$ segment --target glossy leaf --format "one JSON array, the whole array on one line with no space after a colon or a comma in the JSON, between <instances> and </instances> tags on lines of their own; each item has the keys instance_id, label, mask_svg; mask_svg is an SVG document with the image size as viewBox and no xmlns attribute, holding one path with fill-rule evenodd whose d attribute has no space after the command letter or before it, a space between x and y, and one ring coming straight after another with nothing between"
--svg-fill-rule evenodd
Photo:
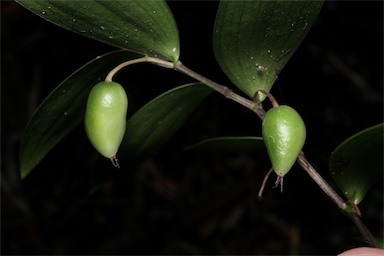
<instances>
[{"instance_id":1,"label":"glossy leaf","mask_svg":"<svg viewBox=\"0 0 384 256\"><path fill-rule=\"evenodd\" d=\"M217 137L208 139L189 146L185 147L186 150L191 150L209 152L232 153L242 153L240 152L247 153L247 152L254 153L258 153L263 150L265 151L265 145L264 147L263 137L242 136L244 137Z\"/></svg>"},{"instance_id":2,"label":"glossy leaf","mask_svg":"<svg viewBox=\"0 0 384 256\"><path fill-rule=\"evenodd\" d=\"M305 37L313 24L319 12L323 1L232 1L225 0L220 3L216 18L213 37L213 42L214 52L217 60L222 69L235 85L250 97L253 97L256 91L261 89L269 91L277 77L277 73L279 73ZM261 100L266 96L261 96Z\"/></svg>"},{"instance_id":3,"label":"glossy leaf","mask_svg":"<svg viewBox=\"0 0 384 256\"><path fill-rule=\"evenodd\" d=\"M146 104L135 113L127 122L126 133L117 155L122 171L130 168L133 164L152 156L166 144L173 135L177 132L194 110L213 90L206 86L200 83L193 83L174 88L162 94ZM108 169L111 168L110 162L101 157L102 162L97 164L90 177L90 191L93 192L103 184L113 178L118 172ZM110 167L103 168L106 164Z\"/></svg>"},{"instance_id":4,"label":"glossy leaf","mask_svg":"<svg viewBox=\"0 0 384 256\"><path fill-rule=\"evenodd\" d=\"M172 14L165 1L155 0L101 1L78 1L56 0L51 1L33 0L17 0L21 5L45 19L64 28L88 37L122 48L147 55L164 58L171 61L176 62L179 56L179 46L178 29Z\"/></svg>"},{"instance_id":5,"label":"glossy leaf","mask_svg":"<svg viewBox=\"0 0 384 256\"><path fill-rule=\"evenodd\" d=\"M30 172L58 142L63 138L77 125L82 121L89 92L96 83L104 79L108 72L123 61L140 57L139 55L125 51L115 51L99 57L86 64L68 77L56 88L52 91L40 105L33 115L26 128L21 142L20 155L20 169L22 178L26 177Z\"/></svg>"},{"instance_id":6,"label":"glossy leaf","mask_svg":"<svg viewBox=\"0 0 384 256\"><path fill-rule=\"evenodd\" d=\"M380 124L375 126L371 127L352 136L339 145L333 152L330 158L329 165L332 177L343 192L345 196L356 205L360 203L371 186L383 177L383 133L384 125Z\"/></svg>"}]
</instances>

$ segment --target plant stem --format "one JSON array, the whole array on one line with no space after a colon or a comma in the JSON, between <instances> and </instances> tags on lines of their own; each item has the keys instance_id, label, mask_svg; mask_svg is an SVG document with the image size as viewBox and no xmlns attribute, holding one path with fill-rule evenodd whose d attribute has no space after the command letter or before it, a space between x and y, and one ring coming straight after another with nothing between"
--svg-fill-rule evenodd
<instances>
[{"instance_id":1,"label":"plant stem","mask_svg":"<svg viewBox=\"0 0 384 256\"><path fill-rule=\"evenodd\" d=\"M258 199L261 200L262 198L262 194L264 190L264 188L268 179L269 175L272 173L273 169L273 167L271 167L269 171L267 173L264 178L260 189L258 195Z\"/></svg>"},{"instance_id":2,"label":"plant stem","mask_svg":"<svg viewBox=\"0 0 384 256\"><path fill-rule=\"evenodd\" d=\"M152 57L147 56L140 58L125 62L119 65L108 74L105 81L112 81L113 76L121 69L129 65L142 62L149 62L167 68L176 70L199 81L204 84L223 95L223 96L240 104L254 112L263 120L265 112L261 104L257 104L253 101L245 98L235 93L227 87L219 84L197 73L183 65L180 61L175 63ZM354 223L367 243L368 244L373 247L380 248L377 242L373 236L363 223L356 213L346 211L346 206L347 204L319 174L306 158L302 151L298 156L297 160L302 167L308 174L326 194ZM267 95L271 95L265 91L260 91Z\"/></svg>"},{"instance_id":3,"label":"plant stem","mask_svg":"<svg viewBox=\"0 0 384 256\"><path fill-rule=\"evenodd\" d=\"M253 99L253 101L256 101L257 99L257 95L261 93L265 94L268 97L272 104L273 108L275 108L279 107L279 104L278 103L272 94L264 90L258 90L255 94L255 95Z\"/></svg>"},{"instance_id":4,"label":"plant stem","mask_svg":"<svg viewBox=\"0 0 384 256\"><path fill-rule=\"evenodd\" d=\"M302 167L308 174L328 196L341 210L349 216L356 226L362 235L365 240L370 246L380 248L377 242L373 236L363 223L356 213L346 211L346 203L332 188L320 175L316 170L309 162L306 158L303 152L298 156L298 161ZM225 97L235 101L246 107L254 112L262 119L264 118L265 112L262 108L255 108L256 104L252 101L238 95L228 88L210 80L195 72L191 70L185 66L179 61L174 68L180 72L185 74L205 84L220 93Z\"/></svg>"},{"instance_id":5,"label":"plant stem","mask_svg":"<svg viewBox=\"0 0 384 256\"><path fill-rule=\"evenodd\" d=\"M236 102L242 105L256 113L262 120L264 116L264 111L260 108L256 107L259 106L256 104L251 100L245 98L235 93L230 89L211 80L193 71L185 66L179 61L178 61L175 66L174 68L178 71L191 77L194 78L223 95L223 96Z\"/></svg>"},{"instance_id":6,"label":"plant stem","mask_svg":"<svg viewBox=\"0 0 384 256\"><path fill-rule=\"evenodd\" d=\"M262 120L264 115L264 111L260 107L256 108L257 104L256 104L251 100L245 98L235 93L227 87L223 86L193 71L185 66L179 61L175 64L171 62L153 57L145 56L143 57L127 61L120 64L113 69L109 72L105 79L106 82L112 82L114 75L123 68L130 65L145 62L153 63L166 68L174 69L195 79L203 83L209 87L223 95L225 97L231 99L240 104L250 109L258 115Z\"/></svg>"},{"instance_id":7,"label":"plant stem","mask_svg":"<svg viewBox=\"0 0 384 256\"><path fill-rule=\"evenodd\" d=\"M328 196L354 223L362 235L367 244L373 247L380 248L376 240L367 228L362 222L358 215L353 212L349 212L345 210L347 205L347 204L319 174L306 158L303 152L301 152L298 157L298 161L301 166L318 185Z\"/></svg>"},{"instance_id":8,"label":"plant stem","mask_svg":"<svg viewBox=\"0 0 384 256\"><path fill-rule=\"evenodd\" d=\"M109 72L105 79L106 82L112 82L113 78L114 75L123 68L130 65L139 63L148 62L156 64L160 66L172 69L174 66L172 62L167 61L157 58L146 56L143 57L127 61L120 64L113 69Z\"/></svg>"},{"instance_id":9,"label":"plant stem","mask_svg":"<svg viewBox=\"0 0 384 256\"><path fill-rule=\"evenodd\" d=\"M359 217L356 213L350 212L345 212L348 216L355 224L357 228L360 232L367 243L369 245L372 247L379 248L381 248L374 237L365 225L364 225Z\"/></svg>"},{"instance_id":10,"label":"plant stem","mask_svg":"<svg viewBox=\"0 0 384 256\"><path fill-rule=\"evenodd\" d=\"M330 198L340 209L345 210L346 206L346 203L333 189L319 174L309 162L306 158L303 152L301 152L298 157L298 159L297 159L299 163L303 168L311 177L318 185Z\"/></svg>"}]
</instances>

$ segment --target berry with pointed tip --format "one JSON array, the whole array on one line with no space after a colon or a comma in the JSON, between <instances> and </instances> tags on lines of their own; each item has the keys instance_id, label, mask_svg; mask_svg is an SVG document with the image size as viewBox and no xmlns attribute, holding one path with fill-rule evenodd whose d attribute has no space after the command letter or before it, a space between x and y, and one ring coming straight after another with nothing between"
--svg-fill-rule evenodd
<instances>
[{"instance_id":1,"label":"berry with pointed tip","mask_svg":"<svg viewBox=\"0 0 384 256\"><path fill-rule=\"evenodd\" d=\"M282 105L271 109L266 113L262 125L262 131L263 137L271 163L276 174L281 178L286 174L287 174L295 162L305 142L306 136L306 127L300 115L291 107L284 105Z\"/></svg>"},{"instance_id":2,"label":"berry with pointed tip","mask_svg":"<svg viewBox=\"0 0 384 256\"><path fill-rule=\"evenodd\" d=\"M119 167L116 157L116 154L124 136L126 127L126 116L128 105L128 100L127 95L123 87L119 84L115 82L107 82L103 81L96 84L92 89L88 97L84 121L86 133L91 143L100 154L110 159L115 167Z\"/></svg>"}]
</instances>

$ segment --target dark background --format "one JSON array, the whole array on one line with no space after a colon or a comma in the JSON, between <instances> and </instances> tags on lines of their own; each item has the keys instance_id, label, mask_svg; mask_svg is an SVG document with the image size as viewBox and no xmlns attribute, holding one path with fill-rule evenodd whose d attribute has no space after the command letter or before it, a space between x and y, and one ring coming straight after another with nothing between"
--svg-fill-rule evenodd
<instances>
[{"instance_id":1,"label":"dark background","mask_svg":"<svg viewBox=\"0 0 384 256\"><path fill-rule=\"evenodd\" d=\"M56 146L25 180L19 180L17 155L21 136L29 119L39 104L61 81L88 61L115 48L70 32L49 23L13 2L1 2L1 140L1 246L2 254L303 254L334 255L344 250L364 244L354 225L327 197L300 167L295 166L285 178L284 194L273 188L274 177L270 179L264 192L264 201L257 201L257 194L269 164L267 155L184 152L182 146L213 136L261 135L261 121L250 111L216 94L209 97L160 153L126 171L94 193L87 196L89 164L96 152L87 141L82 124ZM355 133L383 121L383 3L379 1L333 2L327 1L311 31L284 69L272 91L279 102L291 105L301 114L307 126L308 136L304 150L307 157L325 179L335 186L327 168L327 161L333 149L344 140ZM195 71L227 86L232 86L215 61L211 44L212 29L218 2L196 2L173 1L168 3L175 16L180 32L182 62ZM178 73L151 65L127 68L119 78L121 82L127 84L132 108L136 109L157 95L173 87L193 80ZM383 237L383 185L380 181L372 188L359 206L363 215L362 220L376 237Z\"/></svg>"}]
</instances>

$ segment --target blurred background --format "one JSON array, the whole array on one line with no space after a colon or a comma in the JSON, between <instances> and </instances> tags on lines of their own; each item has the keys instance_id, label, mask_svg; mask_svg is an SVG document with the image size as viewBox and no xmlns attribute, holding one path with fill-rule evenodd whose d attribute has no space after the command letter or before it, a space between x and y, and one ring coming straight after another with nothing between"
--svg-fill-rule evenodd
<instances>
[{"instance_id":1,"label":"blurred background","mask_svg":"<svg viewBox=\"0 0 384 256\"><path fill-rule=\"evenodd\" d=\"M328 198L297 164L284 179L284 193L273 188L274 176L269 177L262 202L257 200L257 194L270 164L265 151L257 155L248 153L226 154L184 151L182 147L213 136L261 136L261 122L252 112L216 94L210 95L160 153L151 158L131 167L93 193L89 194L90 163L97 154L86 138L82 124L54 148L25 180L19 178L18 150L23 132L35 109L60 82L88 61L115 48L62 29L31 13L13 1L1 1L1 254L271 254L333 255L364 244L354 225ZM325 179L335 187L327 167L330 154L340 143L355 133L383 121L383 3L379 1L326 1L318 18L305 40L283 70L272 92L279 102L293 106L302 116L307 126L308 135L304 151L309 160ZM213 25L218 1L169 1L179 28L181 44L181 60L186 66L215 81L234 89L215 61L211 43ZM170 88L194 81L178 73L152 65L144 64L130 67L122 71L118 81L125 86L130 97L130 115L145 103ZM383 184L381 180L368 193L360 205L363 221L375 236L383 237ZM106 165L108 171L117 172L112 166Z\"/></svg>"}]
</instances>

